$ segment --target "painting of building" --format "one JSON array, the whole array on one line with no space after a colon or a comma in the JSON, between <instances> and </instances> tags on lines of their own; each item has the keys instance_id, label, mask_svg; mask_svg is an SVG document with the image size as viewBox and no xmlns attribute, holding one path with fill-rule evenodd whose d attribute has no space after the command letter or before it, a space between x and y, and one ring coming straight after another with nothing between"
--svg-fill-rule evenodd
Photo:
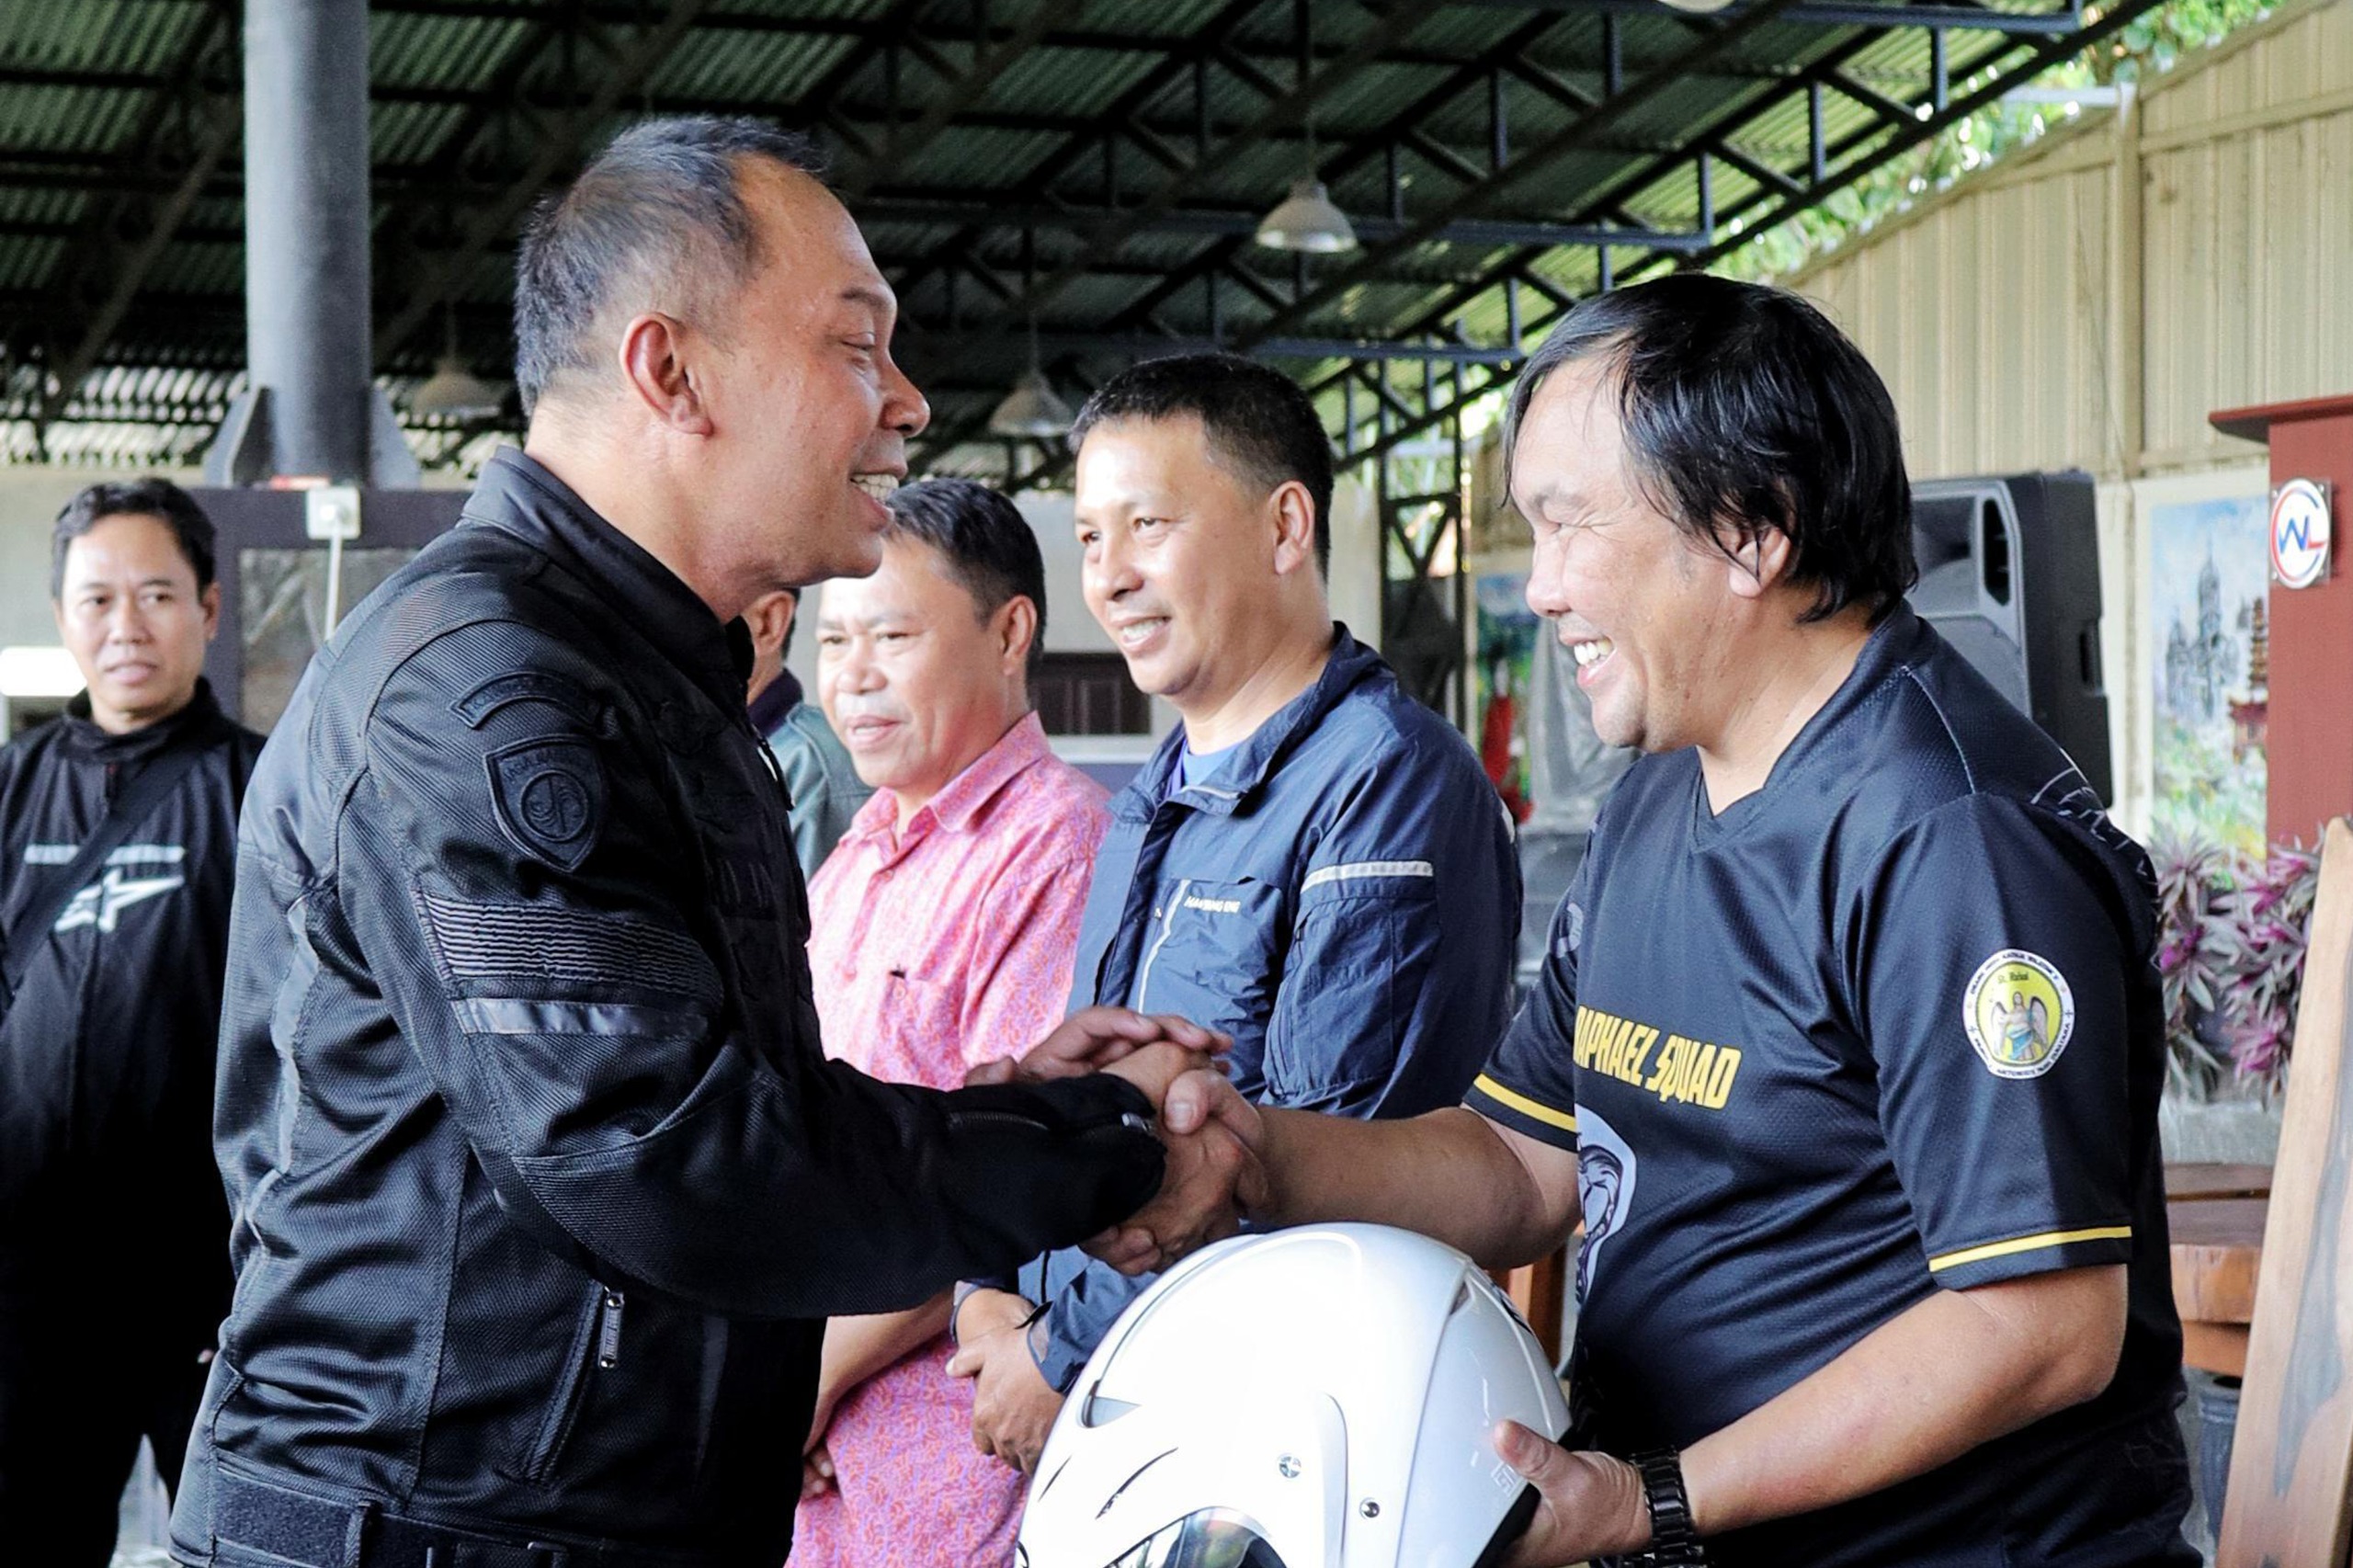
<instances>
[{"instance_id":1,"label":"painting of building","mask_svg":"<svg viewBox=\"0 0 2353 1568\"><path fill-rule=\"evenodd\" d=\"M2151 575L2148 602L2163 651L2155 667L2153 824L2159 838L2199 838L2229 847L2261 848L2266 812L2268 633L2267 506L2260 494L2151 507Z\"/></svg>"}]
</instances>

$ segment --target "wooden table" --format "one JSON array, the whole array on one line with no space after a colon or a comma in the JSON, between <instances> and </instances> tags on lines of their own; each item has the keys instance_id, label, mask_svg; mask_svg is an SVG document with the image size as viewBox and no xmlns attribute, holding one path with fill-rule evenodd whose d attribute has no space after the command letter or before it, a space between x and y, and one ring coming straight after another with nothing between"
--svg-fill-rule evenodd
<instances>
[{"instance_id":1,"label":"wooden table","mask_svg":"<svg viewBox=\"0 0 2353 1568\"><path fill-rule=\"evenodd\" d=\"M2184 1363L2220 1375L2244 1377L2268 1208L2270 1167L2211 1164L2168 1164L2165 1170L2173 1290L2184 1333Z\"/></svg>"}]
</instances>

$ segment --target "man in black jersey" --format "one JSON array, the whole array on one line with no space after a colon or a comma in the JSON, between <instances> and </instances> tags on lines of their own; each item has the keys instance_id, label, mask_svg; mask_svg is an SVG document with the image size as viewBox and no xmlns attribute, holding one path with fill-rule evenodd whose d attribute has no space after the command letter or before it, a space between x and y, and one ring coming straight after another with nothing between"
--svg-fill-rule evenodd
<instances>
[{"instance_id":1,"label":"man in black jersey","mask_svg":"<svg viewBox=\"0 0 2353 1568\"><path fill-rule=\"evenodd\" d=\"M1915 573L1896 416L1880 378L1816 311L1785 292L1688 275L1607 295L1577 311L1532 359L1510 408L1511 494L1536 534L1529 599L1573 653L1601 736L1643 752L1601 812L1582 872L1555 918L1544 974L1461 1108L1381 1125L1250 1108L1212 1077L1188 1077L1168 1096L1171 1126L1211 1114L1243 1131L1260 1154L1244 1194L1261 1222L1361 1218L1413 1226L1496 1265L1532 1260L1585 1223L1568 1449L1506 1426L1497 1447L1541 1496L1517 1563L1651 1551L1657 1561L1809 1564L2194 1564L2178 1529L2188 1498L2156 1120L2163 1068L2153 881L2143 853L2109 824L2075 766L1903 604ZM1150 1259L1142 1236L1117 1262Z\"/></svg>"}]
</instances>

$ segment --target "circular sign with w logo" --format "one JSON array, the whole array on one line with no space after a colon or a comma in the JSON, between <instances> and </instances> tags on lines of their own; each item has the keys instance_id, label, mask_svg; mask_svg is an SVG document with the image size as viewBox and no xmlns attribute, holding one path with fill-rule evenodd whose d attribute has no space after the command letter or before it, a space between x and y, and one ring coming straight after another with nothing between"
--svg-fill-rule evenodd
<instances>
[{"instance_id":1,"label":"circular sign with w logo","mask_svg":"<svg viewBox=\"0 0 2353 1568\"><path fill-rule=\"evenodd\" d=\"M2330 495L2325 486L2310 479L2290 480L2275 493L2270 516L2270 559L2275 577L2284 587L2303 588L2316 584L2327 576L2331 550Z\"/></svg>"}]
</instances>

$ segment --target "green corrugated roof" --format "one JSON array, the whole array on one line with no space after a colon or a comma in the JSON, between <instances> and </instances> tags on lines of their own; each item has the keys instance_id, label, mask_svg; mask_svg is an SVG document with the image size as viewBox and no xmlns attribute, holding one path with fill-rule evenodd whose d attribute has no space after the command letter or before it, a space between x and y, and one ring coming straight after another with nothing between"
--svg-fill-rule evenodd
<instances>
[{"instance_id":1,"label":"green corrugated roof","mask_svg":"<svg viewBox=\"0 0 2353 1568\"><path fill-rule=\"evenodd\" d=\"M1193 341L1211 329L1205 273L1222 269L1218 323L1228 336L1362 340L1431 330L1437 304L1508 258L1572 293L1596 286L1594 250L1511 244L1467 231L1386 247L1392 144L1408 222L1449 203L1490 168L1489 81L1464 62L1500 60L1515 161L1573 127L1603 89L1603 43L1614 33L1628 85L1683 58L1741 12L1709 20L1629 0L1428 5L1404 10L1317 3L1310 80L1318 164L1380 256L1311 261L1306 308L1293 310L1294 267L1236 233L1282 197L1308 153L1291 98L1299 73L1294 6L1280 0L1099 0L1056 7L1057 22L978 93L963 86L981 13L1001 41L1041 14L1041 0L710 0L674 48L642 70L598 125L571 128L568 119L670 12L671 0L387 0L370 7L371 114L380 324L442 273L449 232L503 199L551 137L569 169L611 130L646 110L751 111L809 126L834 148L838 174L871 186L860 206L879 257L904 290L906 358L929 392L939 428L971 428L1027 359L1030 314L1056 344L1052 369L1079 391L1165 333ZM39 412L46 365L68 363L89 327L65 293L74 281L113 267L186 176L194 105L236 88L235 0L76 0L0 7L0 423ZM1886 117L1839 86L1911 105L1929 94L1929 32L1783 19L1756 25L1706 65L1465 214L1472 222L1552 224L1638 222L1679 233L1699 222L1695 139L1722 134L1711 174L1717 220L1784 199L1736 166L1743 157L1809 181L1803 73L1841 53L1824 107L1833 149L1888 132ZM233 148L200 187L54 427L50 450L118 456L137 441L109 420L153 421L166 454L199 438L242 373L242 159ZM503 239L456 269L461 347L476 370L497 373L507 356L509 244ZM438 307L425 326L379 347L381 374L397 394L429 370L443 344ZM2032 40L1956 29L1947 34L1952 82ZM889 147L900 137L951 99L957 117L869 180L856 144ZM1502 294L1493 290L1446 313L1475 342L1499 343L1507 330ZM1209 162L1196 171L1195 57L1204 60ZM1024 214L1043 216L1032 237L1034 308L1022 272ZM1387 42L1366 62L1347 51L1383 32ZM1105 136L1118 213L1106 213ZM1270 117L1291 121L1272 137L1249 134ZM13 427L0 448L32 449ZM1112 244L1105 220L1136 231ZM1162 215L1138 229L1138 203Z\"/></svg>"}]
</instances>

